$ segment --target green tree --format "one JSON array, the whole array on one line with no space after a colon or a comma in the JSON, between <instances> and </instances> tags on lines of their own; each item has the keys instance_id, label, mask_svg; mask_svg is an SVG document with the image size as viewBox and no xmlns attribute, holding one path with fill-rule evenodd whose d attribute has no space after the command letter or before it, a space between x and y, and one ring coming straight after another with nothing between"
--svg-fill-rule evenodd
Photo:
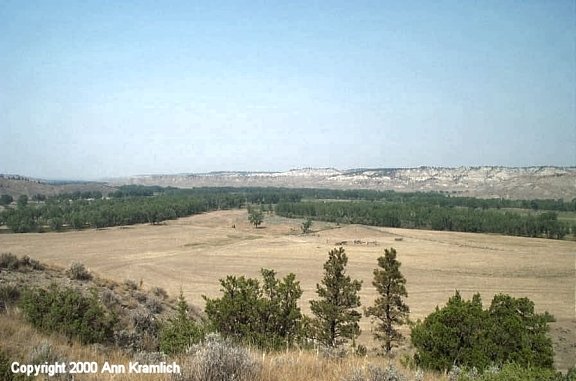
<instances>
[{"instance_id":1,"label":"green tree","mask_svg":"<svg viewBox=\"0 0 576 381\"><path fill-rule=\"evenodd\" d=\"M483 310L480 295L476 293L471 301L463 300L458 292L449 300L446 306L428 315L422 322L418 322L411 330L411 340L416 349L415 360L419 366L439 370L446 370L455 365L482 369L491 364L501 365L512 362L522 366L535 366L541 368L552 368L553 352L551 340L547 337L549 314L535 314L533 302L526 298L517 299L507 295L495 295L489 310Z\"/></svg>"},{"instance_id":2,"label":"green tree","mask_svg":"<svg viewBox=\"0 0 576 381\"><path fill-rule=\"evenodd\" d=\"M307 218L301 225L301 229L303 234L305 234L309 233L313 222L310 218Z\"/></svg>"},{"instance_id":3,"label":"green tree","mask_svg":"<svg viewBox=\"0 0 576 381\"><path fill-rule=\"evenodd\" d=\"M396 259L397 253L393 247L389 250L385 248L385 255L378 258L378 269L374 269L374 279L372 283L378 292L379 296L375 301L373 306L367 308L365 311L366 316L373 318L373 321L377 321L374 333L375 339L382 342L382 348L389 355L394 345L402 340L403 336L396 327L408 323L409 307L404 303L403 298L408 296L406 289L406 279L399 270L401 263Z\"/></svg>"},{"instance_id":4,"label":"green tree","mask_svg":"<svg viewBox=\"0 0 576 381\"><path fill-rule=\"evenodd\" d=\"M38 225L36 215L36 209L29 207L20 207L17 209L8 209L3 212L3 218L6 224L13 232L18 233L24 233L34 231L38 228Z\"/></svg>"},{"instance_id":5,"label":"green tree","mask_svg":"<svg viewBox=\"0 0 576 381\"><path fill-rule=\"evenodd\" d=\"M349 340L354 340L360 334L359 321L362 315L356 309L361 305L358 293L361 288L361 281L353 280L346 274L347 256L343 247L330 250L328 259L324 266L324 275L321 284L317 284L317 293L321 300L311 300L310 305L315 318L311 323L315 338L328 347L338 346Z\"/></svg>"},{"instance_id":6,"label":"green tree","mask_svg":"<svg viewBox=\"0 0 576 381\"><path fill-rule=\"evenodd\" d=\"M261 272L263 279L263 291L266 299L264 303L265 308L263 314L266 318L266 331L269 337L273 338L271 343L274 348L285 347L291 347L294 342L298 339L301 333L302 317L301 311L298 306L298 302L303 293L299 283L293 273L288 274L282 281L276 279L276 273L272 270L262 268Z\"/></svg>"},{"instance_id":7,"label":"green tree","mask_svg":"<svg viewBox=\"0 0 576 381\"><path fill-rule=\"evenodd\" d=\"M264 216L261 210L252 209L249 212L248 218L250 223L256 227L256 228L263 223L264 219Z\"/></svg>"},{"instance_id":8,"label":"green tree","mask_svg":"<svg viewBox=\"0 0 576 381\"><path fill-rule=\"evenodd\" d=\"M161 326L159 341L160 350L168 354L182 353L193 344L200 342L204 336L204 329L194 321L189 315L189 308L181 290L178 300L177 307L177 312L176 316L169 319Z\"/></svg>"},{"instance_id":9,"label":"green tree","mask_svg":"<svg viewBox=\"0 0 576 381\"><path fill-rule=\"evenodd\" d=\"M438 370L449 370L453 365L464 366L475 366L482 369L489 364L489 360L483 338L484 334L484 323L487 318L487 313L483 310L480 295L476 294L471 301L463 300L460 294L457 290L455 295L450 297L445 307L441 309L437 307L435 311L426 317L423 322L418 321L411 331L411 341L416 349L415 360L418 365L427 368Z\"/></svg>"},{"instance_id":10,"label":"green tree","mask_svg":"<svg viewBox=\"0 0 576 381\"><path fill-rule=\"evenodd\" d=\"M6 206L11 204L13 201L13 197L10 195L6 194L2 194L0 197L0 205Z\"/></svg>"},{"instance_id":11,"label":"green tree","mask_svg":"<svg viewBox=\"0 0 576 381\"><path fill-rule=\"evenodd\" d=\"M26 195L20 195L17 201L17 204L18 208L25 208L28 204L28 196Z\"/></svg>"},{"instance_id":12,"label":"green tree","mask_svg":"<svg viewBox=\"0 0 576 381\"><path fill-rule=\"evenodd\" d=\"M262 287L257 279L231 276L220 280L221 285L222 297L212 299L205 297L206 303L205 311L212 324L224 337L233 339L237 341L255 345L265 349L277 349L289 347L300 335L300 329L302 317L300 310L297 304L302 292L294 274L289 274L281 281L277 279L274 270L262 269L261 271L264 281Z\"/></svg>"},{"instance_id":13,"label":"green tree","mask_svg":"<svg viewBox=\"0 0 576 381\"><path fill-rule=\"evenodd\" d=\"M500 294L495 295L488 311L489 317L488 321L487 334L494 343L491 360L497 363L513 362L525 366L529 365L544 368L553 368L553 348L551 339L547 335L549 329L548 325L551 315L547 314L538 314L534 312L534 303L527 298L514 298L508 295Z\"/></svg>"},{"instance_id":14,"label":"green tree","mask_svg":"<svg viewBox=\"0 0 576 381\"><path fill-rule=\"evenodd\" d=\"M255 341L253 337L261 331L260 327L261 321L259 314L262 292L257 280L242 276L238 277L229 275L224 279L220 279L222 297L211 299L204 296L206 302L205 311L209 319L217 330L225 337L240 341Z\"/></svg>"}]
</instances>

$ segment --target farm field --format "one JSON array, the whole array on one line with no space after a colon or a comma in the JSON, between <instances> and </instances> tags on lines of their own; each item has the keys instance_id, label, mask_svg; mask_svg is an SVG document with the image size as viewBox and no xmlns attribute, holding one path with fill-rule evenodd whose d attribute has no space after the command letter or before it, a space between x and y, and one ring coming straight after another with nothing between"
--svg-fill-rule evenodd
<instances>
[{"instance_id":1,"label":"farm field","mask_svg":"<svg viewBox=\"0 0 576 381\"><path fill-rule=\"evenodd\" d=\"M534 301L539 312L548 310L558 321L551 324L558 370L573 367L576 356L576 319L575 314L576 242L500 236L495 235L399 229L322 223L314 223L311 234L300 235L299 221L266 215L263 227L257 229L248 224L246 210L213 212L168 222L163 225L145 225L59 233L0 234L0 252L10 252L19 256L28 255L43 262L66 267L73 262L80 262L102 277L120 281L131 279L142 283L144 287L161 286L174 296L182 289L189 302L203 308L202 295L219 296L219 279L231 274L258 277L261 267L275 269L281 277L290 272L295 273L303 288L302 309L309 314L308 301L316 298L315 285L320 281L328 251L342 243L349 257L348 272L353 277L364 281L361 295L363 306L370 305L376 295L371 283L377 256L383 255L384 248L395 247L402 265L401 270L407 279L408 299L412 319L424 318L438 305L443 305L457 288L467 298L480 291L486 307L494 294L502 292L518 297L528 297ZM370 321L363 317L361 343L371 346Z\"/></svg>"}]
</instances>

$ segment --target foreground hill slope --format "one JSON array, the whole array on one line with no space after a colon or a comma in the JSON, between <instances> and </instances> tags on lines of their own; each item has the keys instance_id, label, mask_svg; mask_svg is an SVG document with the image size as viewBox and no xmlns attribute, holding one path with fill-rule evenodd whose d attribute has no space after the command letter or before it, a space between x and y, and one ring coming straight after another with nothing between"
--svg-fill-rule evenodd
<instances>
[{"instance_id":1,"label":"foreground hill slope","mask_svg":"<svg viewBox=\"0 0 576 381\"><path fill-rule=\"evenodd\" d=\"M146 175L115 179L109 182L115 185L133 184L169 186L186 188L208 186L257 187L267 186L274 187L388 190L403 191L427 191L446 192L462 196L489 198L532 199L560 199L570 200L576 197L576 167L506 167L484 166L478 167L440 168L436 167L367 169L340 170L331 168L323 169L297 169L284 172L217 172L189 174L161 175Z\"/></svg>"}]
</instances>

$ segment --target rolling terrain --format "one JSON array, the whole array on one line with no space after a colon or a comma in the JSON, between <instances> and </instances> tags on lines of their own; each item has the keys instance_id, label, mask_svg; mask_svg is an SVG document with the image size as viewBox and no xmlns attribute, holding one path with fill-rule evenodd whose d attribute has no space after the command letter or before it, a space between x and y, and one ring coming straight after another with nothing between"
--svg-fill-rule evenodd
<instances>
[{"instance_id":1,"label":"rolling terrain","mask_svg":"<svg viewBox=\"0 0 576 381\"><path fill-rule=\"evenodd\" d=\"M22 256L27 255L47 263L66 267L73 262L81 262L100 276L121 282L128 278L143 283L144 287L161 286L174 296L182 289L189 302L203 307L202 295L218 296L220 287L218 280L230 274L258 277L261 267L274 269L282 276L290 272L295 273L304 290L301 305L305 313L309 313L309 300L316 298L315 287L321 278L328 251L339 244L344 246L349 257L348 271L352 277L364 280L361 295L363 306L370 305L375 295L371 280L377 257L383 254L384 248L395 247L402 263L401 270L406 277L412 320L424 318L438 305L442 306L457 288L467 299L477 292L481 293L484 303L488 304L494 294L502 292L518 297L528 297L534 301L539 312L548 311L558 320L551 324L558 369L566 369L574 365L573 360L576 356L576 332L574 280L576 276L575 263L576 246L575 242L500 236L494 235L369 227L360 225L344 225L340 227L325 223L314 223L311 234L300 235L299 221L267 215L263 227L258 229L248 225L246 210L213 212L168 222L162 225L143 225L62 233L0 234L0 251ZM370 321L363 317L361 324L363 333L359 341L371 347Z\"/></svg>"}]
</instances>

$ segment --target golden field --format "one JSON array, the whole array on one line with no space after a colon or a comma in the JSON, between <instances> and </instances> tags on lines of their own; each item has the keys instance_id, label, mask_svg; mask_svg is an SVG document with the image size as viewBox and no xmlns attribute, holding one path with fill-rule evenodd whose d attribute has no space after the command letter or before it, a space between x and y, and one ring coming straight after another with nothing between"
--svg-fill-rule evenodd
<instances>
[{"instance_id":1,"label":"golden field","mask_svg":"<svg viewBox=\"0 0 576 381\"><path fill-rule=\"evenodd\" d=\"M496 293L506 293L518 297L528 297L534 301L539 312L548 311L558 320L551 325L556 354L556 368L563 370L573 366L576 355L575 266L576 242L481 234L428 231L332 224L317 222L312 227L313 232L304 236L300 232L299 221L267 215L263 227L257 229L249 225L246 210L213 212L169 222L163 225L147 225L57 233L29 234L0 234L0 252L10 252L18 256L28 255L45 263L66 267L73 262L81 262L101 277L121 282L131 278L146 287L159 286L176 296L181 287L189 303L203 307L202 295L219 296L219 279L231 274L258 277L260 268L272 268L282 276L290 272L295 273L304 291L301 306L305 313L309 313L308 300L316 298L315 287L321 279L328 251L343 241L349 258L348 271L352 277L364 280L361 295L363 305L368 306L376 295L371 283L377 257L383 254L384 248L395 247L402 265L401 270L407 279L408 299L412 320L424 318L438 305L442 306L457 288L467 298L479 291L486 306ZM362 318L360 343L373 347L369 319Z\"/></svg>"}]
</instances>

